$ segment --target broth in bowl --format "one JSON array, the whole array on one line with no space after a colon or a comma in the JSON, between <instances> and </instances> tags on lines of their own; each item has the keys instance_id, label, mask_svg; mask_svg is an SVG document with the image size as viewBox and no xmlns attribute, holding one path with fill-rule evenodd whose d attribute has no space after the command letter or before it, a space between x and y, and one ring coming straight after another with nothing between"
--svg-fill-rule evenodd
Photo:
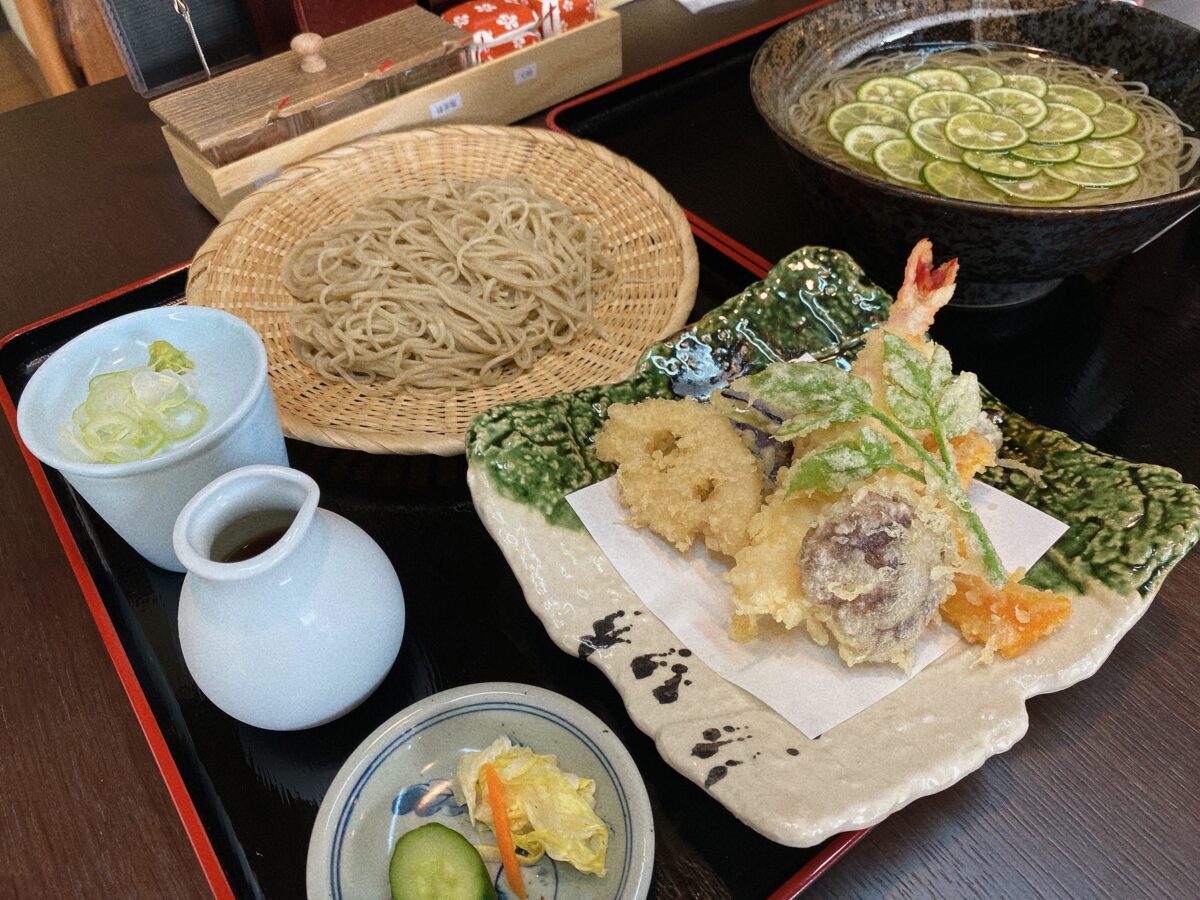
<instances>
[{"instance_id":1,"label":"broth in bowl","mask_svg":"<svg viewBox=\"0 0 1200 900\"><path fill-rule=\"evenodd\" d=\"M876 54L824 76L792 103L787 116L792 133L819 155L860 172L899 185L954 199L996 204L1090 206L1140 200L1171 193L1185 186L1200 155L1200 142L1169 106L1151 96L1145 84L1121 80L1117 72L1084 66L1053 54L1000 45L973 44L948 47L933 46Z\"/></svg>"}]
</instances>

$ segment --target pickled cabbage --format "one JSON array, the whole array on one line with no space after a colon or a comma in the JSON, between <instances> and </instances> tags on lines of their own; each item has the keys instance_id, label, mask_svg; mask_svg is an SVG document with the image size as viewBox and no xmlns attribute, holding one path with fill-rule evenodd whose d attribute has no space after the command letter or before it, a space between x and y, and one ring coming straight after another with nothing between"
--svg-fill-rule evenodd
<instances>
[{"instance_id":1,"label":"pickled cabbage","mask_svg":"<svg viewBox=\"0 0 1200 900\"><path fill-rule=\"evenodd\" d=\"M482 751L464 753L459 763L455 789L456 797L467 806L471 821L477 826L493 827L492 814L487 799L486 778L482 770L484 764L490 762L503 783L514 844L524 855L522 863L534 863L545 854L558 861L569 863L582 872L603 876L609 835L607 826L595 812L595 781L561 770L554 755L537 754L527 747L515 745L503 735Z\"/></svg>"}]
</instances>

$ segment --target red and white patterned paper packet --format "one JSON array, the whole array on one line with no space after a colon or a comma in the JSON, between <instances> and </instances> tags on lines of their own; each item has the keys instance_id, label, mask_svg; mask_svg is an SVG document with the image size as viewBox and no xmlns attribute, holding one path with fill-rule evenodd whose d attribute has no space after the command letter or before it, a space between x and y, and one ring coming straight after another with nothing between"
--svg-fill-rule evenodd
<instances>
[{"instance_id":1,"label":"red and white patterned paper packet","mask_svg":"<svg viewBox=\"0 0 1200 900\"><path fill-rule=\"evenodd\" d=\"M543 37L548 38L594 20L596 7L594 0L511 0L527 6L540 14L541 18L540 30Z\"/></svg>"},{"instance_id":2,"label":"red and white patterned paper packet","mask_svg":"<svg viewBox=\"0 0 1200 900\"><path fill-rule=\"evenodd\" d=\"M448 22L471 33L473 40L471 51L473 64L497 58L534 43L540 39L541 14L525 4L508 0L471 0L449 9L441 15Z\"/></svg>"}]
</instances>

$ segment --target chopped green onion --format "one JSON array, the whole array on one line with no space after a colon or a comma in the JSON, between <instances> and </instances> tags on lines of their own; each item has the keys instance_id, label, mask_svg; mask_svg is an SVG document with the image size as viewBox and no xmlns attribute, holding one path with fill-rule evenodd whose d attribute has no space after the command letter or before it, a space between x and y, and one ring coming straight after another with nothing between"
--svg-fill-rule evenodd
<instances>
[{"instance_id":1,"label":"chopped green onion","mask_svg":"<svg viewBox=\"0 0 1200 900\"><path fill-rule=\"evenodd\" d=\"M89 381L87 398L71 413L71 429L63 429L67 441L92 462L120 463L149 458L171 441L183 440L197 433L207 420L208 412L205 406L193 398L194 391L190 371L195 366L185 353L165 341L157 341L149 346L149 365L98 375Z\"/></svg>"}]
</instances>

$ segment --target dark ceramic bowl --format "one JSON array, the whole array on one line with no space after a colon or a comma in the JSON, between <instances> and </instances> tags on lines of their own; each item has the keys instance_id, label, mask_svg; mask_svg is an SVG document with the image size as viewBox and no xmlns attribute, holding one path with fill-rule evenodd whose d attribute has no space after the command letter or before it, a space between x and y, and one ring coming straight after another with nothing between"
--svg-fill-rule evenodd
<instances>
[{"instance_id":1,"label":"dark ceramic bowl","mask_svg":"<svg viewBox=\"0 0 1200 900\"><path fill-rule=\"evenodd\" d=\"M1125 79L1146 82L1152 95L1170 105L1184 122L1200 126L1200 32L1170 17L1112 0L837 0L795 20L772 35L755 56L751 70L751 89L756 107L780 141L802 189L816 205L843 225L847 246L872 272L899 272L913 244L922 236L932 238L937 258L960 258L960 287L954 301L961 305L1008 305L1045 295L1063 278L1119 258L1146 245L1200 205L1200 171L1194 168L1179 191L1149 199L1104 206L1018 207L947 199L873 178L821 156L788 131L788 110L793 100L823 76L878 51L908 49L929 44L987 42L1036 48L1088 65L1115 68Z\"/></svg>"}]
</instances>

